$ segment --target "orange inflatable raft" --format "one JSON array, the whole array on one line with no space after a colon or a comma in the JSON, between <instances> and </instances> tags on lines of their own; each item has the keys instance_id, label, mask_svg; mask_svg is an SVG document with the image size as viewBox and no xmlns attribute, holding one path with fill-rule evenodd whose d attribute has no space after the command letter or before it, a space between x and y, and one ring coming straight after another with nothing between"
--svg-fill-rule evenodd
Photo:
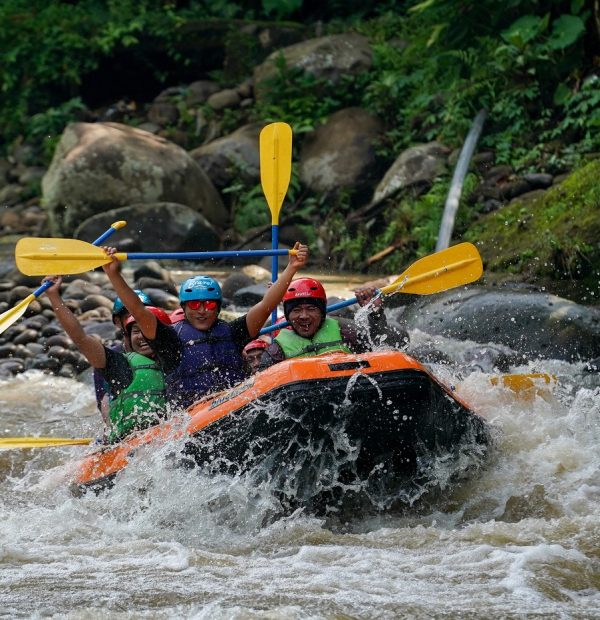
<instances>
[{"instance_id":1,"label":"orange inflatable raft","mask_svg":"<svg viewBox=\"0 0 600 620\"><path fill-rule=\"evenodd\" d=\"M88 455L79 466L71 488L77 493L110 487L141 446L154 442L176 442L180 462L210 472L251 475L268 484L290 505L321 508L338 504L346 499L367 498L372 505L386 508L403 499L407 487L424 482L433 469L434 459L465 461L465 454L480 463L490 443L489 429L484 420L416 360L398 351L381 351L356 355L340 353L285 361L257 374L231 389L203 399L190 407L184 421L171 421L134 434L119 444L100 448Z\"/></svg>"}]
</instances>

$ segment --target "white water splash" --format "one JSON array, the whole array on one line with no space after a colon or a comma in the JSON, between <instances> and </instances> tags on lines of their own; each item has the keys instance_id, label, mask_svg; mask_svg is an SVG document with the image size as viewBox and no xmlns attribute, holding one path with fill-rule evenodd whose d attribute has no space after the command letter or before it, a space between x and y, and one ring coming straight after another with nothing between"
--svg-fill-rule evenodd
<instances>
[{"instance_id":1,"label":"white water splash","mask_svg":"<svg viewBox=\"0 0 600 620\"><path fill-rule=\"evenodd\" d=\"M0 604L6 617L125 618L189 618L500 617L592 618L600 616L600 533L597 516L600 512L600 400L593 376L584 376L579 365L545 361L540 370L559 374L559 385L548 394L522 400L508 389L490 384L491 369L465 373L459 382L452 365L439 365L445 381L457 383L458 393L493 424L498 442L493 458L481 474L416 511L400 515L382 515L331 528L329 524L299 511L280 519L270 519L277 508L266 489L243 477L208 476L172 466L169 454L173 447L140 451L109 493L72 498L63 484L65 470L86 447L0 452ZM69 380L29 374L0 383L0 413L4 435L33 434L89 435L99 428L91 388ZM448 342L448 352L468 362L468 344ZM344 449L344 434L339 435L339 450Z\"/></svg>"}]
</instances>

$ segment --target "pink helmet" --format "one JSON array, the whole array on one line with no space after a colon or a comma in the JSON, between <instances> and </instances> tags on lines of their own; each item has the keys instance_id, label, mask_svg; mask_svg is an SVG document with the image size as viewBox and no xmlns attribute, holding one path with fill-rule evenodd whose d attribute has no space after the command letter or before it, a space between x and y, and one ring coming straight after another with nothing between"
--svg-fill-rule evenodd
<instances>
[{"instance_id":1,"label":"pink helmet","mask_svg":"<svg viewBox=\"0 0 600 620\"><path fill-rule=\"evenodd\" d=\"M170 314L170 317L171 323L176 323L181 321L185 319L185 313L183 308L179 307Z\"/></svg>"}]
</instances>

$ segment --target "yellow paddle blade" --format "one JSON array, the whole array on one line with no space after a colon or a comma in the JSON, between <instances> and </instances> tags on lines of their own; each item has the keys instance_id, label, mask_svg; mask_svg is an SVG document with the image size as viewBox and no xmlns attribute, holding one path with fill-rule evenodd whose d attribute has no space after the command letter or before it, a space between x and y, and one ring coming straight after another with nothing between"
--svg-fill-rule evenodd
<instances>
[{"instance_id":1,"label":"yellow paddle blade","mask_svg":"<svg viewBox=\"0 0 600 620\"><path fill-rule=\"evenodd\" d=\"M292 129L287 123L277 122L268 125L261 130L260 137L260 169L261 183L272 217L272 225L279 225L279 213L289 185L291 174L292 140Z\"/></svg>"},{"instance_id":2,"label":"yellow paddle blade","mask_svg":"<svg viewBox=\"0 0 600 620\"><path fill-rule=\"evenodd\" d=\"M491 384L495 386L500 385L509 389L520 399L527 401L533 401L536 397L540 397L545 400L552 396L553 389L557 385L558 381L557 376L545 373L529 373L525 374L517 374L497 376L490 377Z\"/></svg>"},{"instance_id":3,"label":"yellow paddle blade","mask_svg":"<svg viewBox=\"0 0 600 620\"><path fill-rule=\"evenodd\" d=\"M15 306L0 315L0 334L2 333L17 321L25 312L30 303L35 299L35 295L30 294Z\"/></svg>"},{"instance_id":4,"label":"yellow paddle blade","mask_svg":"<svg viewBox=\"0 0 600 620\"><path fill-rule=\"evenodd\" d=\"M105 253L103 249L83 241L71 239L39 238L23 238L16 243L15 255L17 268L25 275L34 276L41 276L49 274L60 275L76 274L92 270L112 261ZM122 259L123 254L116 254L118 259Z\"/></svg>"},{"instance_id":5,"label":"yellow paddle blade","mask_svg":"<svg viewBox=\"0 0 600 620\"><path fill-rule=\"evenodd\" d=\"M13 449L36 448L54 447L72 445L88 445L94 440L90 438L69 438L47 437L10 437L6 438L0 438L0 449Z\"/></svg>"},{"instance_id":6,"label":"yellow paddle blade","mask_svg":"<svg viewBox=\"0 0 600 620\"><path fill-rule=\"evenodd\" d=\"M480 255L477 249L473 244L465 242L422 258L415 262L407 269L391 284L381 289L382 294L391 294L397 292L426 295L439 292L470 283L480 278L483 272L483 267Z\"/></svg>"}]
</instances>

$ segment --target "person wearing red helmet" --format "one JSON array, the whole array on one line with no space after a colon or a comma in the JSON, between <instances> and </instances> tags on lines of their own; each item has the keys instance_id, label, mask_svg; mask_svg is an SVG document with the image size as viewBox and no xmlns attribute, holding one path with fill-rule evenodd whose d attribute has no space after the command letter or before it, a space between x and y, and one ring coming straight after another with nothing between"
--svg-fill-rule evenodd
<instances>
[{"instance_id":1,"label":"person wearing red helmet","mask_svg":"<svg viewBox=\"0 0 600 620\"><path fill-rule=\"evenodd\" d=\"M131 352L116 351L105 346L99 339L86 333L76 317L62 301L60 294L61 277L46 278L54 284L46 291L56 317L66 332L94 369L98 370L109 387L109 412L110 428L106 440L110 443L118 442L133 431L140 430L156 424L166 416L167 407L165 379L161 369L155 359L155 354L131 315L122 324L131 345ZM150 306L144 306L161 324L170 324L169 316L164 310Z\"/></svg>"},{"instance_id":2,"label":"person wearing red helmet","mask_svg":"<svg viewBox=\"0 0 600 620\"><path fill-rule=\"evenodd\" d=\"M260 368L264 368L275 363L291 358L313 356L334 352L361 353L371 349L371 338L382 333L387 326L381 303L381 298L376 296L376 288L366 287L355 291L359 305L363 306L372 301L372 311L369 315L367 329L358 330L354 322L346 319L326 317L327 297L322 284L313 278L301 278L292 282L283 297L284 314L291 327L280 331L272 342L266 349L261 359Z\"/></svg>"},{"instance_id":3,"label":"person wearing red helmet","mask_svg":"<svg viewBox=\"0 0 600 620\"><path fill-rule=\"evenodd\" d=\"M244 360L244 368L247 375L249 376L253 374L258 370L264 350L268 346L266 340L260 339L253 340L245 346L242 352L242 356Z\"/></svg>"}]
</instances>

